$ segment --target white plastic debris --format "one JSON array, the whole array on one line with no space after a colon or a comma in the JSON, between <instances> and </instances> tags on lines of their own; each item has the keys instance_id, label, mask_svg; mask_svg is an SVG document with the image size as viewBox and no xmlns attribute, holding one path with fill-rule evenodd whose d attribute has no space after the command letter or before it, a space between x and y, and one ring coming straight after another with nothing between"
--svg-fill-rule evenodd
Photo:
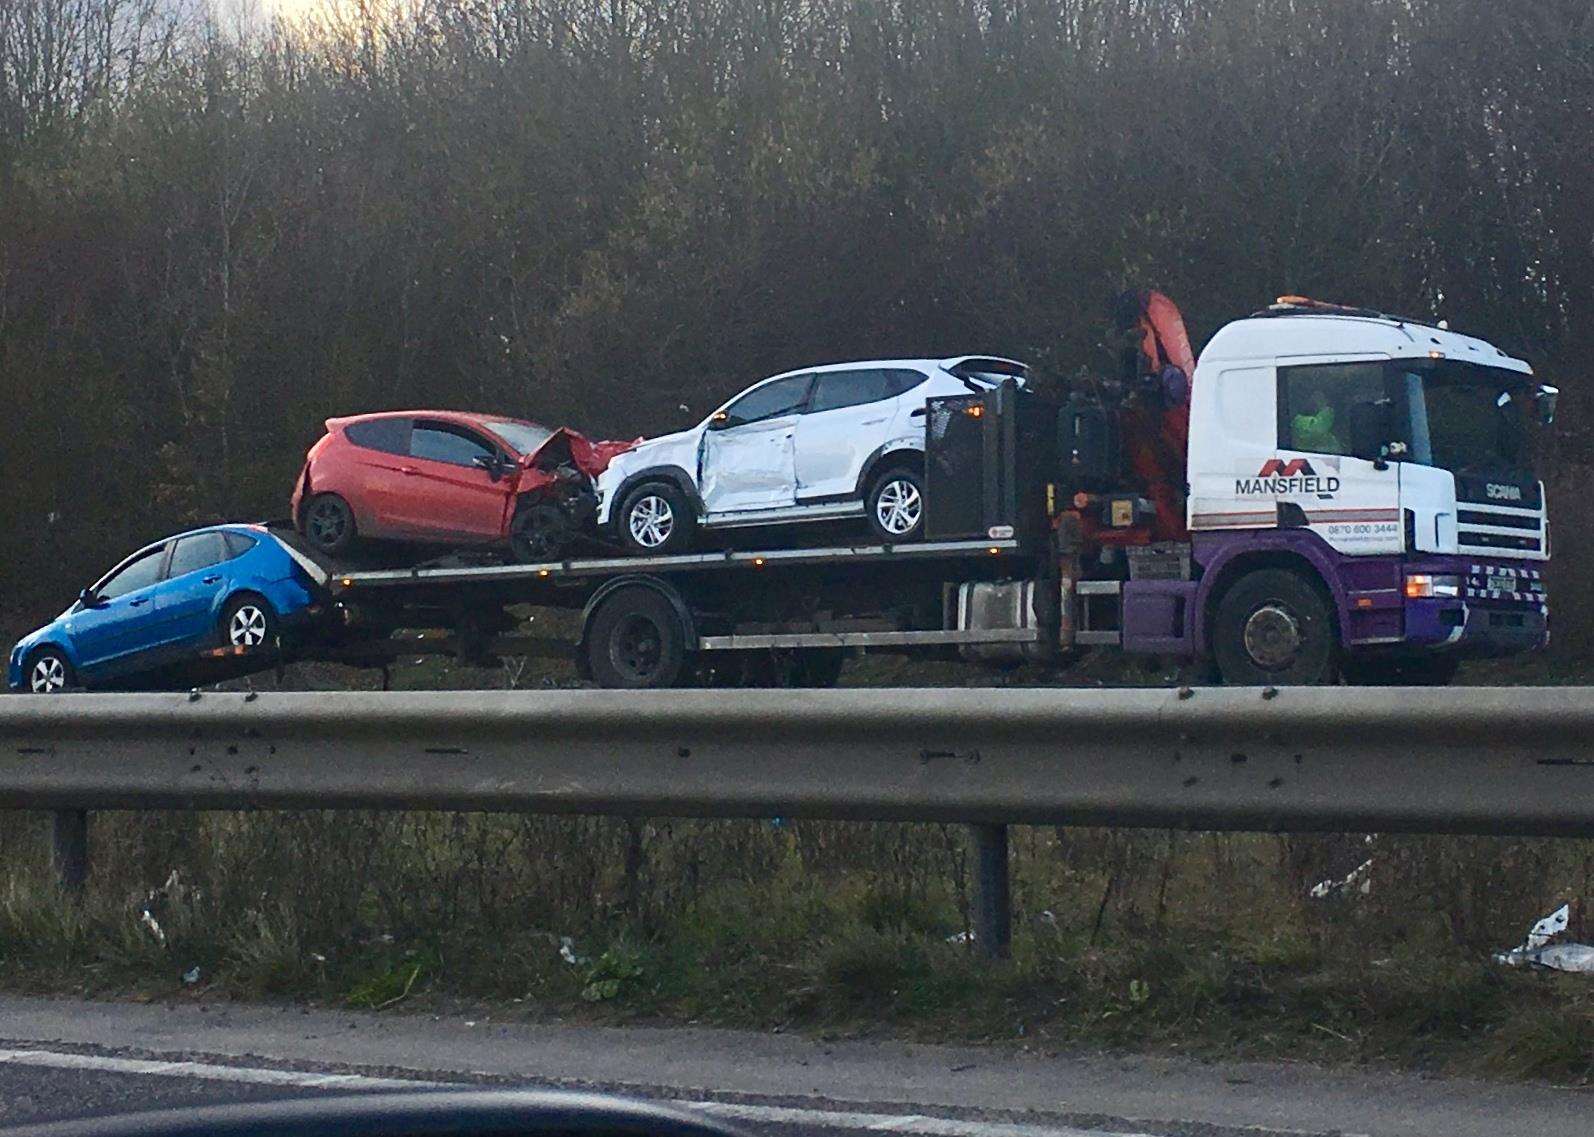
<instances>
[{"instance_id":1,"label":"white plastic debris","mask_svg":"<svg viewBox=\"0 0 1594 1137\"><path fill-rule=\"evenodd\" d=\"M1371 883L1371 870L1375 860L1369 858L1340 880L1324 880L1313 886L1309 891L1309 897L1316 899L1322 899L1339 892L1354 890L1364 895L1370 893Z\"/></svg>"},{"instance_id":2,"label":"white plastic debris","mask_svg":"<svg viewBox=\"0 0 1594 1137\"><path fill-rule=\"evenodd\" d=\"M196 965L187 971L182 976L182 982L186 985L193 985L198 983L201 976L201 971L200 967Z\"/></svg>"},{"instance_id":3,"label":"white plastic debris","mask_svg":"<svg viewBox=\"0 0 1594 1137\"><path fill-rule=\"evenodd\" d=\"M588 962L587 958L576 953L573 938L565 936L560 938L559 954L562 960L568 964L575 966L583 965Z\"/></svg>"},{"instance_id":4,"label":"white plastic debris","mask_svg":"<svg viewBox=\"0 0 1594 1137\"><path fill-rule=\"evenodd\" d=\"M1529 931L1523 945L1494 957L1496 962L1508 966L1530 966L1576 973L1594 973L1594 946L1577 943L1549 944L1550 940L1566 931L1569 925L1570 905L1566 904L1539 920Z\"/></svg>"},{"instance_id":5,"label":"white plastic debris","mask_svg":"<svg viewBox=\"0 0 1594 1137\"><path fill-rule=\"evenodd\" d=\"M1560 908L1539 920L1530 931L1524 946L1528 948L1536 948L1544 945L1555 936L1566 931L1569 924L1570 904L1563 904Z\"/></svg>"}]
</instances>

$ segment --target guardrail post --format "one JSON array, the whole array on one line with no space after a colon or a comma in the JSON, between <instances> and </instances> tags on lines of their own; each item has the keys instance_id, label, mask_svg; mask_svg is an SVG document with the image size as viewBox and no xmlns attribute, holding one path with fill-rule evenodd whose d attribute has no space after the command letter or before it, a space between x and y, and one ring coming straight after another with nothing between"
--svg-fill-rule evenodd
<instances>
[{"instance_id":1,"label":"guardrail post","mask_svg":"<svg viewBox=\"0 0 1594 1137\"><path fill-rule=\"evenodd\" d=\"M53 817L52 861L60 883L67 892L80 893L86 881L88 865L88 811L83 809L55 810Z\"/></svg>"},{"instance_id":2,"label":"guardrail post","mask_svg":"<svg viewBox=\"0 0 1594 1137\"><path fill-rule=\"evenodd\" d=\"M977 947L989 959L1007 959L1011 954L1011 925L1008 836L1007 826L1002 824L972 824L970 828L975 847L976 859L971 921Z\"/></svg>"}]
</instances>

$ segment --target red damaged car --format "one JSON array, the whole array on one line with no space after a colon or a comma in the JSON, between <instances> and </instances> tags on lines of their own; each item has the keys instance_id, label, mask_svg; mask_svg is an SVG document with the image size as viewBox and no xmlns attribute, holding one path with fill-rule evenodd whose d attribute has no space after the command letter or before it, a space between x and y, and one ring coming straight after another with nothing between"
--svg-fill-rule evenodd
<instances>
[{"instance_id":1,"label":"red damaged car","mask_svg":"<svg viewBox=\"0 0 1594 1137\"><path fill-rule=\"evenodd\" d=\"M292 517L311 546L332 556L347 552L357 541L371 539L464 546L501 546L521 563L555 559L591 526L597 503L592 482L615 455L631 448L635 442L592 442L578 433L503 416L443 411L395 411L326 420L327 434L312 446L292 497Z\"/></svg>"}]
</instances>

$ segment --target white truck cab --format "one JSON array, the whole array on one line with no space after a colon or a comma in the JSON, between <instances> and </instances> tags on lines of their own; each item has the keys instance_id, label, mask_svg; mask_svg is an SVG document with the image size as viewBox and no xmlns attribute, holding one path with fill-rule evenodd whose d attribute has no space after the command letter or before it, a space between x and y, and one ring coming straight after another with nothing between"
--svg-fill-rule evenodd
<instances>
[{"instance_id":1,"label":"white truck cab","mask_svg":"<svg viewBox=\"0 0 1594 1137\"><path fill-rule=\"evenodd\" d=\"M1387 317L1303 312L1233 321L1215 335L1200 355L1191 399L1188 522L1192 532L1283 526L1306 529L1339 553L1354 555L1412 553L1459 554L1538 561L1548 556L1548 537L1542 485L1529 471L1528 415L1548 413L1555 391L1535 383L1530 365L1479 339Z\"/></svg>"}]
</instances>

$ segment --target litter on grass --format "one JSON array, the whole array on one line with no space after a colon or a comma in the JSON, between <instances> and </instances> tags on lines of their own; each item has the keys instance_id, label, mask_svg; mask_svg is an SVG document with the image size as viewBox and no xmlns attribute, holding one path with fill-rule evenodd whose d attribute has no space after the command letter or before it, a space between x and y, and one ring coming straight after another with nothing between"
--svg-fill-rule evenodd
<instances>
[{"instance_id":1,"label":"litter on grass","mask_svg":"<svg viewBox=\"0 0 1594 1137\"><path fill-rule=\"evenodd\" d=\"M1566 904L1534 923L1521 947L1495 955L1495 962L1509 966L1528 966L1577 973L1594 973L1594 946L1577 943L1563 943L1551 944L1550 940L1566 931L1570 921L1570 905Z\"/></svg>"},{"instance_id":2,"label":"litter on grass","mask_svg":"<svg viewBox=\"0 0 1594 1137\"><path fill-rule=\"evenodd\" d=\"M1370 857L1354 869L1342 879L1321 881L1309 890L1309 897L1316 899L1322 899L1338 893L1354 890L1364 895L1370 893L1371 885L1371 872L1374 862Z\"/></svg>"}]
</instances>

